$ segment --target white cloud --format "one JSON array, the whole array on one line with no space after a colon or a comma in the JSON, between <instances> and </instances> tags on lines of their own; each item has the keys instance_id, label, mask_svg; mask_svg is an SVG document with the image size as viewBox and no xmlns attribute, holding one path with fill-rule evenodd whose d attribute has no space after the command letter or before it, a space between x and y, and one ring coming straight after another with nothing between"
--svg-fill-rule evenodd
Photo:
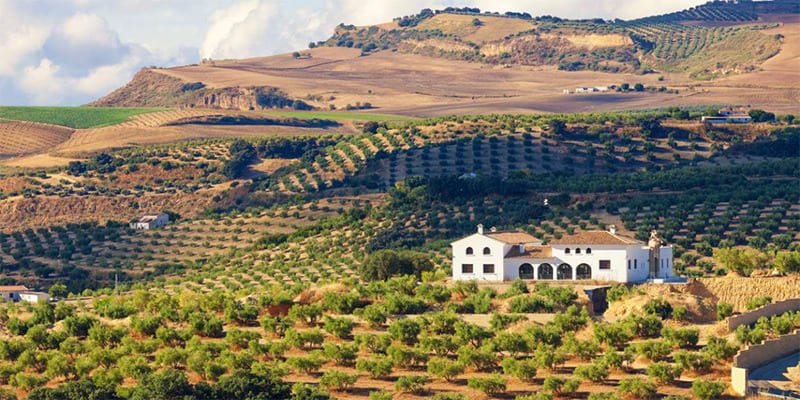
<instances>
[{"instance_id":1,"label":"white cloud","mask_svg":"<svg viewBox=\"0 0 800 400\"><path fill-rule=\"evenodd\" d=\"M276 11L269 4L256 0L249 0L236 3L226 8L216 10L209 19L209 27L206 33L203 43L200 47L201 55L206 58L213 57L219 58L247 56L250 52L254 42L265 38L247 36L257 32L260 26L265 26Z\"/></svg>"},{"instance_id":2,"label":"white cloud","mask_svg":"<svg viewBox=\"0 0 800 400\"><path fill-rule=\"evenodd\" d=\"M17 70L18 65L23 62L26 58L40 49L47 38L49 31L46 27L39 25L26 23L26 19L21 11L17 9L11 1L5 0L0 0L0 53L2 56L2 62L0 62L0 76L9 76L14 74Z\"/></svg>"},{"instance_id":3,"label":"white cloud","mask_svg":"<svg viewBox=\"0 0 800 400\"><path fill-rule=\"evenodd\" d=\"M54 64L47 58L41 60L37 66L26 67L19 79L20 88L28 95L33 104L39 105L56 104L61 103L65 85L63 81L57 77L60 67Z\"/></svg>"}]
</instances>

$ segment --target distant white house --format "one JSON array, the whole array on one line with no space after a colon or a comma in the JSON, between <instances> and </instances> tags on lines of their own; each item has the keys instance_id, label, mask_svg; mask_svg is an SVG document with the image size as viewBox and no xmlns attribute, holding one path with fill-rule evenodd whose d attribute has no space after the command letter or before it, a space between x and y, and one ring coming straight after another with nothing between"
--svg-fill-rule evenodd
<instances>
[{"instance_id":1,"label":"distant white house","mask_svg":"<svg viewBox=\"0 0 800 400\"><path fill-rule=\"evenodd\" d=\"M673 260L673 247L665 246L653 231L647 244L617 234L613 227L608 231L589 231L563 237L546 245L531 235L521 231L485 231L481 224L476 233L451 243L453 253L452 276L454 280L508 281L517 279L542 281L583 280L592 280L612 282L640 282L648 280L667 280L672 276Z\"/></svg>"},{"instance_id":2,"label":"distant white house","mask_svg":"<svg viewBox=\"0 0 800 400\"><path fill-rule=\"evenodd\" d=\"M130 228L137 230L147 230L156 228L167 225L169 221L169 215L163 212L156 214L147 214L142 217L138 220L130 223Z\"/></svg>"},{"instance_id":3,"label":"distant white house","mask_svg":"<svg viewBox=\"0 0 800 400\"><path fill-rule=\"evenodd\" d=\"M37 303L41 301L50 301L51 297L48 293L40 292L28 291L20 293L20 300L31 303Z\"/></svg>"},{"instance_id":4,"label":"distant white house","mask_svg":"<svg viewBox=\"0 0 800 400\"><path fill-rule=\"evenodd\" d=\"M31 291L26 287L21 285L16 285L14 286L0 286L0 295L3 301L12 302L26 301L32 303L38 303L40 300L49 301L50 297L47 293Z\"/></svg>"},{"instance_id":5,"label":"distant white house","mask_svg":"<svg viewBox=\"0 0 800 400\"><path fill-rule=\"evenodd\" d=\"M29 291L27 287L19 285L15 285L11 286L0 286L0 297L2 297L2 300L10 302L16 302L20 301L20 294Z\"/></svg>"},{"instance_id":6,"label":"distant white house","mask_svg":"<svg viewBox=\"0 0 800 400\"><path fill-rule=\"evenodd\" d=\"M741 108L736 108L726 107L728 108L723 108L718 111L718 116L702 116L702 122L706 122L714 124L723 123L750 123L752 120L747 109Z\"/></svg>"}]
</instances>

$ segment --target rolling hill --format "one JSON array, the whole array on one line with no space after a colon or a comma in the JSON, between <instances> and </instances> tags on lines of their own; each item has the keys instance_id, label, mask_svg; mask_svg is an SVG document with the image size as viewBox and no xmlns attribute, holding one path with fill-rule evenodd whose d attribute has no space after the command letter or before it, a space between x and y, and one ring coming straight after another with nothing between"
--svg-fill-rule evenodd
<instances>
[{"instance_id":1,"label":"rolling hill","mask_svg":"<svg viewBox=\"0 0 800 400\"><path fill-rule=\"evenodd\" d=\"M453 114L547 112L588 112L689 104L748 104L783 112L796 110L797 93L792 90L791 76L762 73L763 66L777 56L796 58L794 42L800 37L800 13L797 1L779 0L762 2L711 2L683 11L629 21L567 20L555 17L536 17L523 13L493 13L472 9L427 10L380 25L358 27L341 24L329 39L310 44L311 48L290 54L239 60L205 60L199 65L143 69L129 84L90 105L97 106L151 106L251 109L273 108L360 109L378 108L381 113L423 117ZM563 91L583 87L620 85L627 82L665 89L645 94L606 93L602 95L564 96ZM748 85L733 83L740 75L749 75Z\"/></svg>"}]
</instances>

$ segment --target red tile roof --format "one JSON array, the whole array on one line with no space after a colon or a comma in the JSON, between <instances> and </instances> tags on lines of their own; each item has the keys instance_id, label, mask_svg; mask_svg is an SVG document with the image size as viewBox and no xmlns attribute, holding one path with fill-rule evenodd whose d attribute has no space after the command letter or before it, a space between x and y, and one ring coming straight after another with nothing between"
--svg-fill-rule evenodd
<instances>
[{"instance_id":1,"label":"red tile roof","mask_svg":"<svg viewBox=\"0 0 800 400\"><path fill-rule=\"evenodd\" d=\"M550 244L591 245L630 245L643 244L643 243L631 238L625 237L605 231L586 231L562 237L561 239L555 239L550 242Z\"/></svg>"},{"instance_id":2,"label":"red tile roof","mask_svg":"<svg viewBox=\"0 0 800 400\"><path fill-rule=\"evenodd\" d=\"M28 288L24 286L18 285L14 286L0 286L0 292L17 292L28 291Z\"/></svg>"},{"instance_id":3,"label":"red tile roof","mask_svg":"<svg viewBox=\"0 0 800 400\"><path fill-rule=\"evenodd\" d=\"M538 243L541 241L533 236L525 232L518 230L514 231L505 231L489 232L484 235L488 237L503 242L507 244L519 244Z\"/></svg>"},{"instance_id":4,"label":"red tile roof","mask_svg":"<svg viewBox=\"0 0 800 400\"><path fill-rule=\"evenodd\" d=\"M525 246L521 252L518 246L511 249L505 258L524 258L528 259L532 258L537 259L547 259L552 258L552 246Z\"/></svg>"}]
</instances>

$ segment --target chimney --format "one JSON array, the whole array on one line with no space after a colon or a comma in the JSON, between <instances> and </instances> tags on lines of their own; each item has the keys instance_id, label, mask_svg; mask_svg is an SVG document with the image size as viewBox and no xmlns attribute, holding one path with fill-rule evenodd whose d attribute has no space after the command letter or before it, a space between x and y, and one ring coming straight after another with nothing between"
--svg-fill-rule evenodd
<instances>
[{"instance_id":1,"label":"chimney","mask_svg":"<svg viewBox=\"0 0 800 400\"><path fill-rule=\"evenodd\" d=\"M478 234L483 234L484 232L484 226L482 224L478 224L477 226L477 230Z\"/></svg>"},{"instance_id":2,"label":"chimney","mask_svg":"<svg viewBox=\"0 0 800 400\"><path fill-rule=\"evenodd\" d=\"M617 231L616 225L613 225L613 224L609 226L609 232L614 235L616 235Z\"/></svg>"},{"instance_id":3,"label":"chimney","mask_svg":"<svg viewBox=\"0 0 800 400\"><path fill-rule=\"evenodd\" d=\"M492 232L496 232L497 230L497 228L495 227L493 227L489 230Z\"/></svg>"}]
</instances>

